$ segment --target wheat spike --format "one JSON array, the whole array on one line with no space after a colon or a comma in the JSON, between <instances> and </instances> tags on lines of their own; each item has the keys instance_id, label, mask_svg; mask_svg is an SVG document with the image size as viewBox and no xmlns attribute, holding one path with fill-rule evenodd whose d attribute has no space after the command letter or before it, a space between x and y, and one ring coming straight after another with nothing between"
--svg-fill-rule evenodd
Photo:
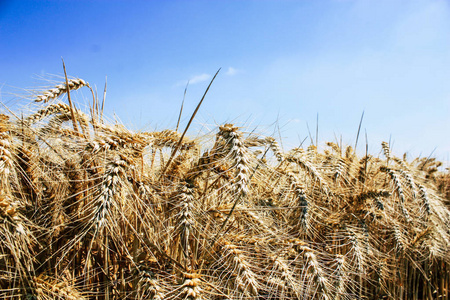
<instances>
[{"instance_id":1,"label":"wheat spike","mask_svg":"<svg viewBox=\"0 0 450 300\"><path fill-rule=\"evenodd\" d=\"M424 204L426 214L429 215L431 214L431 210L430 201L428 197L426 189L423 185L419 185L419 195L422 200Z\"/></svg>"},{"instance_id":2,"label":"wheat spike","mask_svg":"<svg viewBox=\"0 0 450 300\"><path fill-rule=\"evenodd\" d=\"M390 159L391 158L391 154L389 144L386 142L382 142L382 147L384 155L387 159Z\"/></svg>"},{"instance_id":3,"label":"wheat spike","mask_svg":"<svg viewBox=\"0 0 450 300\"><path fill-rule=\"evenodd\" d=\"M296 164L306 171L305 172L313 178L313 179L318 181L320 186L325 193L326 195L330 194L330 190L327 183L320 173L317 170L315 166L302 159L299 157L290 156L286 159L290 162L292 162Z\"/></svg>"},{"instance_id":4,"label":"wheat spike","mask_svg":"<svg viewBox=\"0 0 450 300\"><path fill-rule=\"evenodd\" d=\"M292 189L296 199L296 203L299 207L300 213L300 223L305 232L308 232L309 228L309 215L308 213L309 207L305 192L303 188L298 181L296 177L293 173L289 173L288 175L291 182L291 189Z\"/></svg>"},{"instance_id":5,"label":"wheat spike","mask_svg":"<svg viewBox=\"0 0 450 300\"><path fill-rule=\"evenodd\" d=\"M182 284L181 285L182 290L181 291L181 295L182 299L191 300L199 300L203 299L202 294L201 281L198 275L199 274L195 274L187 273L185 274L184 275L184 279Z\"/></svg>"},{"instance_id":6,"label":"wheat spike","mask_svg":"<svg viewBox=\"0 0 450 300\"><path fill-rule=\"evenodd\" d=\"M330 284L325 273L318 260L314 250L305 245L299 244L298 248L304 258L304 262L305 266L303 271L303 275L308 282L309 283L304 292L307 295L313 295L313 298L316 297L316 291L325 299L330 299ZM311 286L308 285L311 284Z\"/></svg>"},{"instance_id":7,"label":"wheat spike","mask_svg":"<svg viewBox=\"0 0 450 300\"><path fill-rule=\"evenodd\" d=\"M177 208L179 211L176 217L176 225L174 237L174 240L179 240L181 259L185 261L185 268L193 267L187 263L190 261L190 252L191 248L190 246L190 242L194 233L195 221L193 213L194 208L193 204L194 200L193 189L185 185L181 185L177 192L177 194L175 202L178 202Z\"/></svg>"},{"instance_id":8,"label":"wheat spike","mask_svg":"<svg viewBox=\"0 0 450 300\"><path fill-rule=\"evenodd\" d=\"M50 278L49 276L41 275L42 276L33 277L33 282L36 286L35 291L35 295L39 299L51 300L55 299L70 300L84 300L86 299L75 287L70 285L67 281L60 281ZM30 294L29 297L33 297Z\"/></svg>"},{"instance_id":9,"label":"wheat spike","mask_svg":"<svg viewBox=\"0 0 450 300\"><path fill-rule=\"evenodd\" d=\"M224 139L225 143L228 153L228 155L233 162L233 167L235 170L235 177L233 182L237 194L245 196L248 192L248 187L250 172L249 167L249 163L248 152L243 143L241 139L241 135L238 131L238 128L230 124L226 124L220 127L218 135Z\"/></svg>"},{"instance_id":10,"label":"wheat spike","mask_svg":"<svg viewBox=\"0 0 450 300\"><path fill-rule=\"evenodd\" d=\"M284 157L283 151L282 150L277 141L272 137L267 137L265 140L269 145L270 148L276 157L279 162L283 161Z\"/></svg>"},{"instance_id":11,"label":"wheat spike","mask_svg":"<svg viewBox=\"0 0 450 300\"><path fill-rule=\"evenodd\" d=\"M282 296L284 293L284 289L290 290L298 299L300 296L299 285L298 281L295 277L295 275L292 270L287 263L285 259L280 256L270 256L273 263L273 270L268 280L271 284L275 284L277 287L282 289L281 294Z\"/></svg>"},{"instance_id":12,"label":"wheat spike","mask_svg":"<svg viewBox=\"0 0 450 300\"><path fill-rule=\"evenodd\" d=\"M139 278L137 288L137 299L146 299L148 298L156 300L164 300L164 290L158 282L158 279L154 273L150 270L140 267L138 270L138 276Z\"/></svg>"},{"instance_id":13,"label":"wheat spike","mask_svg":"<svg viewBox=\"0 0 450 300\"><path fill-rule=\"evenodd\" d=\"M60 84L45 92L41 95L36 96L35 102L43 102L45 103L52 99L56 98L60 96L68 91L67 86L66 84ZM68 82L69 90L76 90L82 87L87 86L88 86L88 83L81 79L77 78L73 79L70 79Z\"/></svg>"},{"instance_id":14,"label":"wheat spike","mask_svg":"<svg viewBox=\"0 0 450 300\"><path fill-rule=\"evenodd\" d=\"M117 195L119 191L122 180L121 175L122 177L124 172L123 168L127 166L124 161L118 159L111 162L106 166L105 174L102 180L98 196L96 200L96 205L93 214L92 220L98 230L101 230L106 224L108 222L115 221L112 218L111 211L114 205L114 199Z\"/></svg>"},{"instance_id":15,"label":"wheat spike","mask_svg":"<svg viewBox=\"0 0 450 300\"><path fill-rule=\"evenodd\" d=\"M244 255L242 250L238 249L238 247L230 243L226 243L222 246L223 256L223 263L228 271L236 274L236 276L233 283L236 288L243 293L251 295L257 295L259 285L256 274L250 269L251 265L246 259Z\"/></svg>"},{"instance_id":16,"label":"wheat spike","mask_svg":"<svg viewBox=\"0 0 450 300\"><path fill-rule=\"evenodd\" d=\"M338 254L334 260L335 264L333 277L336 278L334 285L335 293L334 300L346 299L347 293L348 285L350 285L348 275L348 268L345 256Z\"/></svg>"},{"instance_id":17,"label":"wheat spike","mask_svg":"<svg viewBox=\"0 0 450 300\"><path fill-rule=\"evenodd\" d=\"M399 177L393 169L382 167L381 169L382 171L386 171L390 176L393 182L395 190L397 194L400 201L399 204L401 210L405 218L408 222L412 222L409 214L406 208L405 207L405 200L406 200L402 185L400 181Z\"/></svg>"},{"instance_id":18,"label":"wheat spike","mask_svg":"<svg viewBox=\"0 0 450 300\"><path fill-rule=\"evenodd\" d=\"M13 168L12 154L11 152L12 140L10 136L7 131L9 126L9 122L8 121L9 117L4 115L0 114L0 187L2 191L8 189L9 189L8 178Z\"/></svg>"},{"instance_id":19,"label":"wheat spike","mask_svg":"<svg viewBox=\"0 0 450 300\"><path fill-rule=\"evenodd\" d=\"M34 114L31 115L24 120L25 124L30 125L39 121L43 119L48 116L59 113L61 114L68 115L70 114L70 109L69 105L62 103L55 103L57 104L52 104L40 110Z\"/></svg>"}]
</instances>

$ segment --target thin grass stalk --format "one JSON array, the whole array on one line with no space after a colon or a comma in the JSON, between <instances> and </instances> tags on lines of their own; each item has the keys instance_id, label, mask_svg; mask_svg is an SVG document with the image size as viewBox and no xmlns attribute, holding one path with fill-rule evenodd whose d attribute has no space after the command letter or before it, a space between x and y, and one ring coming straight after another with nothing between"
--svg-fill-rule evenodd
<instances>
[{"instance_id":1,"label":"thin grass stalk","mask_svg":"<svg viewBox=\"0 0 450 300\"><path fill-rule=\"evenodd\" d=\"M179 149L183 140L184 137L192 122L202 103L205 98L208 91L214 80L220 71L220 67L219 69L214 76L208 86L203 96L192 115L184 131L183 132L177 145L173 150L169 159L167 163L162 170L160 177L161 179L163 175L164 175L166 170L170 165L174 156Z\"/></svg>"}]
</instances>

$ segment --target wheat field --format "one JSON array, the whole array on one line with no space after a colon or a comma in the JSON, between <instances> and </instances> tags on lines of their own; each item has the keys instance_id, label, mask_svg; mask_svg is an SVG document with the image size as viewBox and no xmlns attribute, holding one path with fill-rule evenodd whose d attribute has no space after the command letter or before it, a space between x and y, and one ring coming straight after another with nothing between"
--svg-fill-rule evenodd
<instances>
[{"instance_id":1,"label":"wheat field","mask_svg":"<svg viewBox=\"0 0 450 300\"><path fill-rule=\"evenodd\" d=\"M192 139L174 130L136 132L103 119L103 104L92 91L91 107L85 111L77 108L72 98L75 89L92 90L86 80L66 78L66 82L36 96L26 111L11 111L6 108L0 116L0 299L336 299L450 299L450 240L449 175L439 170L440 163L432 158L409 159L392 154L388 143L382 143L382 154L358 156L352 147L330 142L320 151L313 145L284 151L273 137L259 135L226 123L206 135Z\"/></svg>"}]
</instances>

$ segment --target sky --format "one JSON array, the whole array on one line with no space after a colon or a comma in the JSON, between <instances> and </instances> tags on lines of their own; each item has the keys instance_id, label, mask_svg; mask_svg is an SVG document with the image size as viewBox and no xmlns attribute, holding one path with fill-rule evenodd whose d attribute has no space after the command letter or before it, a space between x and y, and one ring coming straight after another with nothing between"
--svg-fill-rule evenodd
<instances>
[{"instance_id":1,"label":"sky","mask_svg":"<svg viewBox=\"0 0 450 300\"><path fill-rule=\"evenodd\" d=\"M359 152L364 152L366 132L370 152L376 156L380 151L382 141L391 141L392 152L399 156L406 152L410 158L432 155L445 162L450 160L450 2L445 0L357 0L299 1L279 0L153 1L117 0L77 1L0 1L0 101L9 107L21 106L31 102L33 94L63 81L62 57L65 62L68 75L84 79L102 95L107 76L106 115L123 123L134 130L150 130L175 129L185 88L188 83L182 120L180 127L184 128L216 71L222 68L211 87L188 135L195 136L200 132L215 131L220 124L234 123L247 132L254 131L281 139L285 150L299 145L305 137L307 144L318 139L320 149L329 141L341 141L345 145L354 145L361 116L364 111L358 147ZM76 92L78 106L88 105L92 98L87 88Z\"/></svg>"}]
</instances>

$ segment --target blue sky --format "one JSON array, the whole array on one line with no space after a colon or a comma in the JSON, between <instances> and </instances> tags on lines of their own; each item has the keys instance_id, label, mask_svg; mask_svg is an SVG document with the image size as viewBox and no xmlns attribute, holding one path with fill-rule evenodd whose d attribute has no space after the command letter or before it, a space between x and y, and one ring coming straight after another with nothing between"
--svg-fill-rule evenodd
<instances>
[{"instance_id":1,"label":"blue sky","mask_svg":"<svg viewBox=\"0 0 450 300\"><path fill-rule=\"evenodd\" d=\"M184 126L217 69L222 68L197 116L191 135L201 126L211 129L226 122L234 122L249 131L253 130L282 137L284 148L292 147L308 135L307 123L314 138L317 114L319 118L319 142L341 140L348 144L354 144L361 112L365 112L362 129L367 131L371 153L379 153L381 141L393 141L393 153L427 156L433 151L440 160L449 161L450 151L450 2L444 0L402 1L393 0L361 1L342 0L328 1L195 1L0 1L0 100L10 106L29 103L20 97L29 95L29 90L53 85L63 73L61 62L63 56L70 76L83 78L102 93L106 75L108 77L107 116L116 115L124 123L136 130L149 130L175 127L186 83L190 79L182 124ZM80 105L90 100L88 90L76 94ZM364 138L357 148L363 152ZM279 129L273 125L278 120Z\"/></svg>"}]
</instances>

